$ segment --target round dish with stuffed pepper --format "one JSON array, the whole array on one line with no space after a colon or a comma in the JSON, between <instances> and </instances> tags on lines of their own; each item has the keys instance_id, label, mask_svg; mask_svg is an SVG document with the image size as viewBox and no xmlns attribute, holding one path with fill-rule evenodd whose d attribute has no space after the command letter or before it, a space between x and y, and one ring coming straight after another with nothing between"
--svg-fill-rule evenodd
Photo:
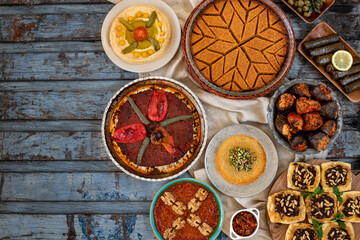
<instances>
[{"instance_id":1,"label":"round dish with stuffed pepper","mask_svg":"<svg viewBox=\"0 0 360 240\"><path fill-rule=\"evenodd\" d=\"M202 150L202 146L204 139L204 126L203 111L197 100L192 98L190 93L180 87L179 83L156 79L148 79L144 81L136 80L123 88L119 93L115 94L109 105L104 116L104 135L109 156L117 166L121 168L131 175L135 175L143 180L152 179L160 179L168 178L180 173L190 166L196 160L198 155Z\"/></svg>"}]
</instances>

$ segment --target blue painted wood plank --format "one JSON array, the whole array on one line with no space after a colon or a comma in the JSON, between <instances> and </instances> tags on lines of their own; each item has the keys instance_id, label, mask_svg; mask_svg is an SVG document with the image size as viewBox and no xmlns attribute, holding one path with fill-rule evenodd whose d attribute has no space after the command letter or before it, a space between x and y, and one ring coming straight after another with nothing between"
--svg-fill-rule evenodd
<instances>
[{"instance_id":1,"label":"blue painted wood plank","mask_svg":"<svg viewBox=\"0 0 360 240\"><path fill-rule=\"evenodd\" d=\"M0 6L0 36L2 41L31 41L56 40L100 40L100 31L102 22L106 14L113 5L111 4L90 4L86 5L78 4L60 4L55 7L52 5L26 6ZM356 40L358 37L354 29L356 29L360 16L356 14L360 11L359 5L352 5L346 8L347 12L340 14L331 8L327 13L322 16L321 20L329 23L337 31L348 39ZM287 11L298 40L303 39L310 30L312 29L313 25L309 24L304 25L303 20L296 16L292 11ZM27 12L26 16L23 12Z\"/></svg>"},{"instance_id":2,"label":"blue painted wood plank","mask_svg":"<svg viewBox=\"0 0 360 240\"><path fill-rule=\"evenodd\" d=\"M23 132L25 133L17 132L5 132L4 134L2 143L3 147L0 157L3 160L108 160L101 138L101 134L98 132Z\"/></svg>"},{"instance_id":3,"label":"blue painted wood plank","mask_svg":"<svg viewBox=\"0 0 360 240\"><path fill-rule=\"evenodd\" d=\"M118 239L125 240L129 239L134 240L145 240L156 239L149 222L149 216L140 214L136 215L129 215L109 214L105 215L95 214L86 214L53 215L49 214L43 215L4 214L0 219L0 239L17 239L21 240L30 239L77 239L88 240L95 239L118 240ZM221 240L225 240L230 239L223 233L216 239Z\"/></svg>"},{"instance_id":4,"label":"blue painted wood plank","mask_svg":"<svg viewBox=\"0 0 360 240\"><path fill-rule=\"evenodd\" d=\"M0 154L0 158L3 160L108 160L101 138L101 134L98 132L3 132L3 148ZM360 158L360 150L359 146L360 138L360 132L357 130L343 130L341 134L335 142L330 148L329 158Z\"/></svg>"},{"instance_id":5,"label":"blue painted wood plank","mask_svg":"<svg viewBox=\"0 0 360 240\"><path fill-rule=\"evenodd\" d=\"M35 119L48 120L79 119L88 120L101 119L107 104L115 92L129 81L118 81L110 84L112 88L107 87L105 82L99 82L94 86L105 85L103 88L110 88L105 91L99 89L98 91L57 91L26 92L20 91L4 92L0 92L0 107L3 111L0 112L0 120L10 120L14 119L21 120ZM360 105L351 102L336 89L343 108L344 118L360 118ZM62 88L65 89L73 90L68 85L72 85L77 89L76 83L67 83L67 86ZM27 126L22 125L9 128L11 129L18 127L25 130ZM48 88L57 88L52 83ZM0 127L0 131L6 129ZM36 127L36 121L33 126ZM89 81L89 85L93 84ZM40 86L44 84L39 83Z\"/></svg>"},{"instance_id":6,"label":"blue painted wood plank","mask_svg":"<svg viewBox=\"0 0 360 240\"><path fill-rule=\"evenodd\" d=\"M100 201L151 201L159 189L170 181L154 182L146 182L139 180L133 178L124 173L116 172L112 173L104 172L88 172L86 173L4 173L4 182L1 195L3 201ZM177 178L183 178L190 177L189 173L185 173ZM76 161L72 163L76 166Z\"/></svg>"},{"instance_id":7,"label":"blue painted wood plank","mask_svg":"<svg viewBox=\"0 0 360 240\"><path fill-rule=\"evenodd\" d=\"M44 160L40 161L33 160L25 161L11 161L1 160L0 165L1 172L6 173L54 173L59 172L64 173L74 173L72 172L81 173L88 173L105 172L109 173L118 172L123 172L114 165L111 161L101 160L85 161L87 160L79 161L68 161L64 160L52 161L48 161Z\"/></svg>"},{"instance_id":8,"label":"blue painted wood plank","mask_svg":"<svg viewBox=\"0 0 360 240\"><path fill-rule=\"evenodd\" d=\"M93 41L89 42L83 41L61 41L49 42L43 41L45 42L12 42L4 43L0 42L0 53L13 53L11 54L20 53L40 53L61 52L102 52L103 48L101 42L102 41Z\"/></svg>"},{"instance_id":9,"label":"blue painted wood plank","mask_svg":"<svg viewBox=\"0 0 360 240\"><path fill-rule=\"evenodd\" d=\"M76 202L70 201L64 202L60 201L52 202L42 202L38 201L34 202L14 202L4 201L0 206L0 214L69 214L85 214L89 213L100 214L148 214L150 209L151 202L147 201L130 201L126 202L122 201L110 201Z\"/></svg>"},{"instance_id":10,"label":"blue painted wood plank","mask_svg":"<svg viewBox=\"0 0 360 240\"><path fill-rule=\"evenodd\" d=\"M27 81L0 81L0 88L4 92L0 92L1 93L8 92L12 92L12 94L17 94L14 92L85 92L83 91L109 92L109 91L114 93L123 86L132 80L115 80L103 79L101 80L83 80L61 81L37 81L33 80ZM138 78L138 75L136 74L135 78ZM4 99L4 95L2 99Z\"/></svg>"},{"instance_id":11,"label":"blue painted wood plank","mask_svg":"<svg viewBox=\"0 0 360 240\"><path fill-rule=\"evenodd\" d=\"M106 173L123 172L118 168L110 161L99 160L87 161L86 160L80 161L68 161L64 160L52 161L45 161L47 160L39 161L34 160L24 161L9 161L1 160L0 165L1 172L6 173L87 173L108 172ZM352 163L352 169L356 170L360 170L360 162L358 158L335 158L335 160ZM190 175L184 174L184 177L191 177ZM331 160L330 158L327 159Z\"/></svg>"},{"instance_id":12,"label":"blue painted wood plank","mask_svg":"<svg viewBox=\"0 0 360 240\"><path fill-rule=\"evenodd\" d=\"M27 54L4 54L0 63L0 79L9 81L20 80L69 80L73 79L78 80L85 79L89 80L94 79L132 79L138 76L136 73L127 72L119 68L109 60L103 52L91 52L87 53L83 52L75 53L65 53L49 53Z\"/></svg>"}]
</instances>

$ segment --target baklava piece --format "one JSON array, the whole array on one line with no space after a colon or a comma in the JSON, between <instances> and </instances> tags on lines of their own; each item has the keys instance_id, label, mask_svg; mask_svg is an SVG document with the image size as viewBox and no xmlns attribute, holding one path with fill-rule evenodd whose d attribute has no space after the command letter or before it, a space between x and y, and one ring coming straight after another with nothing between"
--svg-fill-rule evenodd
<instances>
[{"instance_id":1,"label":"baklava piece","mask_svg":"<svg viewBox=\"0 0 360 240\"><path fill-rule=\"evenodd\" d=\"M340 162L329 162L325 163L321 163L321 185L325 192L333 192L333 187L337 186L338 187L340 192L349 191L351 190L352 175L351 170L351 164Z\"/></svg>"},{"instance_id":2,"label":"baklava piece","mask_svg":"<svg viewBox=\"0 0 360 240\"><path fill-rule=\"evenodd\" d=\"M320 166L299 162L292 162L289 167L288 169L287 180L287 187L295 190L312 192L319 186L320 180Z\"/></svg>"},{"instance_id":3,"label":"baklava piece","mask_svg":"<svg viewBox=\"0 0 360 240\"><path fill-rule=\"evenodd\" d=\"M267 208L269 217L272 223L280 223L287 224L296 223L305 220L306 213L304 200L300 192L291 190L285 190L287 191L282 191L269 196Z\"/></svg>"},{"instance_id":4,"label":"baklava piece","mask_svg":"<svg viewBox=\"0 0 360 240\"><path fill-rule=\"evenodd\" d=\"M323 225L323 229L324 235L322 239L325 240L355 240L355 236L353 227L351 223L345 222L346 228L346 229L341 228L338 223L334 222L329 222L331 223L326 223Z\"/></svg>"},{"instance_id":5,"label":"baklava piece","mask_svg":"<svg viewBox=\"0 0 360 240\"><path fill-rule=\"evenodd\" d=\"M312 219L316 219L317 220L321 223L330 222L332 218L333 219L334 219L337 213L337 199L336 195L332 193L328 193L324 192L325 193L314 195L310 200L308 196L305 199L306 208L307 216L309 223L312 223Z\"/></svg>"},{"instance_id":6,"label":"baklava piece","mask_svg":"<svg viewBox=\"0 0 360 240\"><path fill-rule=\"evenodd\" d=\"M343 220L346 221L351 222L360 223L360 191L353 191L349 192L345 192L342 197L343 197L343 202L339 204L338 212L344 214L344 216Z\"/></svg>"},{"instance_id":7,"label":"baklava piece","mask_svg":"<svg viewBox=\"0 0 360 240\"><path fill-rule=\"evenodd\" d=\"M303 223L296 223L294 224L290 224L286 232L285 240L319 240L318 236L313 226L314 225Z\"/></svg>"}]
</instances>

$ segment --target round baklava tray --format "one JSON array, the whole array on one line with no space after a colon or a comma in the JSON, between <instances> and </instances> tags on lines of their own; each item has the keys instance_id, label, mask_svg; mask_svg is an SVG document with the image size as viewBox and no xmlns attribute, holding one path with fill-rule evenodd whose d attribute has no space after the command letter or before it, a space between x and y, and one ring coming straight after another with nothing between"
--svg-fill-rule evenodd
<instances>
[{"instance_id":1,"label":"round baklava tray","mask_svg":"<svg viewBox=\"0 0 360 240\"><path fill-rule=\"evenodd\" d=\"M269 0L204 0L191 13L185 24L182 39L183 52L188 69L196 83L200 84L205 89L211 93L225 98L236 99L254 99L265 95L279 86L289 71L294 60L296 49L295 36L290 22L283 11L274 3Z\"/></svg>"}]
</instances>

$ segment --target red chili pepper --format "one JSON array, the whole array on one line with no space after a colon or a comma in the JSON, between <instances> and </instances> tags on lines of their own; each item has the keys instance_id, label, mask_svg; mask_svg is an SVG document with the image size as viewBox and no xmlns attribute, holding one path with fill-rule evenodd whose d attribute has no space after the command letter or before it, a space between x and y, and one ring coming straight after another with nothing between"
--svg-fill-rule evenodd
<instances>
[{"instance_id":1,"label":"red chili pepper","mask_svg":"<svg viewBox=\"0 0 360 240\"><path fill-rule=\"evenodd\" d=\"M164 119L167 112L168 106L168 102L166 97L166 93L163 91L154 91L153 95L150 101L150 103L148 109L148 116L151 121L156 121L158 122L163 120Z\"/></svg>"},{"instance_id":2,"label":"red chili pepper","mask_svg":"<svg viewBox=\"0 0 360 240\"><path fill-rule=\"evenodd\" d=\"M146 136L146 130L144 124L140 123L134 123L136 124L131 124L117 129L111 139L119 143L133 143L143 141Z\"/></svg>"}]
</instances>

